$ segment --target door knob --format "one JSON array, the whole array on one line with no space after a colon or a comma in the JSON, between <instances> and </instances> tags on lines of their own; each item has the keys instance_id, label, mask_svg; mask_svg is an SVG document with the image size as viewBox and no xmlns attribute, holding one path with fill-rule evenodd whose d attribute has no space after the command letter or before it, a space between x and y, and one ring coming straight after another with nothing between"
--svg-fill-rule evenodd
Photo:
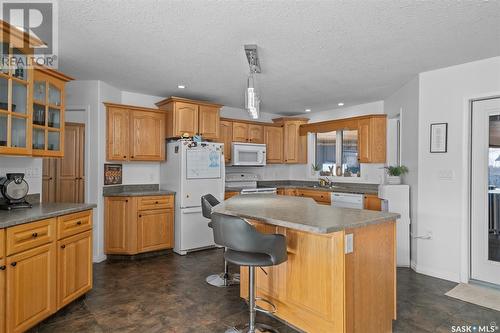
<instances>
[{"instance_id":1,"label":"door knob","mask_svg":"<svg viewBox=\"0 0 500 333\"><path fill-rule=\"evenodd\" d=\"M6 268L6 266L4 265L2 266L0 266L0 270L5 270Z\"/></svg>"},{"instance_id":2,"label":"door knob","mask_svg":"<svg viewBox=\"0 0 500 333\"><path fill-rule=\"evenodd\" d=\"M17 264L17 262L13 262L12 261L11 266L15 267Z\"/></svg>"},{"instance_id":3,"label":"door knob","mask_svg":"<svg viewBox=\"0 0 500 333\"><path fill-rule=\"evenodd\" d=\"M61 249L64 249L66 246L65 245L61 245Z\"/></svg>"}]
</instances>

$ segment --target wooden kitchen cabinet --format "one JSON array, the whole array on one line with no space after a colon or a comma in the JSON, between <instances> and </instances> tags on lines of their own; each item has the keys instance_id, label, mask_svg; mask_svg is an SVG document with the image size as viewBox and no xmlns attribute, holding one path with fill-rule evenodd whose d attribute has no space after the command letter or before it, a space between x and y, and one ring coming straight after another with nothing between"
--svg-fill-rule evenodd
<instances>
[{"instance_id":1,"label":"wooden kitchen cabinet","mask_svg":"<svg viewBox=\"0 0 500 333\"><path fill-rule=\"evenodd\" d=\"M42 203L51 203L56 202L56 182L57 176L56 171L57 171L56 167L57 161L55 158L43 158L42 177Z\"/></svg>"},{"instance_id":2,"label":"wooden kitchen cabinet","mask_svg":"<svg viewBox=\"0 0 500 333\"><path fill-rule=\"evenodd\" d=\"M267 148L267 163L271 164L278 163L283 163L283 147L284 149L283 140L283 127L269 126L264 126L264 142Z\"/></svg>"},{"instance_id":3,"label":"wooden kitchen cabinet","mask_svg":"<svg viewBox=\"0 0 500 333\"><path fill-rule=\"evenodd\" d=\"M232 122L223 120L221 120L220 123L220 129L219 133L220 137L219 138L219 142L223 143L224 147L224 152L225 162L228 163L231 161L232 153L232 141L233 133Z\"/></svg>"},{"instance_id":4,"label":"wooden kitchen cabinet","mask_svg":"<svg viewBox=\"0 0 500 333\"><path fill-rule=\"evenodd\" d=\"M32 142L32 156L55 157L60 157L64 156L65 134L65 84L73 79L58 71L42 67L36 67L34 71L33 93Z\"/></svg>"},{"instance_id":5,"label":"wooden kitchen cabinet","mask_svg":"<svg viewBox=\"0 0 500 333\"><path fill-rule=\"evenodd\" d=\"M174 218L172 210L159 209L159 210L138 211L138 252L145 252L170 248L173 248L173 228Z\"/></svg>"},{"instance_id":6,"label":"wooden kitchen cabinet","mask_svg":"<svg viewBox=\"0 0 500 333\"><path fill-rule=\"evenodd\" d=\"M219 136L220 109L222 105L204 101L200 101L177 97L170 97L155 104L160 109L166 111L165 138L177 138L186 133L190 136L200 134L204 139L211 140L216 140Z\"/></svg>"},{"instance_id":7,"label":"wooden kitchen cabinet","mask_svg":"<svg viewBox=\"0 0 500 333\"><path fill-rule=\"evenodd\" d=\"M133 198L127 197L105 197L105 253L110 254L135 253L137 246L137 231L134 223L135 219L134 212Z\"/></svg>"},{"instance_id":8,"label":"wooden kitchen cabinet","mask_svg":"<svg viewBox=\"0 0 500 333\"><path fill-rule=\"evenodd\" d=\"M249 127L248 123L238 122L233 122L233 131L232 129L233 134L232 141L235 142L248 142L248 127Z\"/></svg>"},{"instance_id":9,"label":"wooden kitchen cabinet","mask_svg":"<svg viewBox=\"0 0 500 333\"><path fill-rule=\"evenodd\" d=\"M224 199L225 200L226 200L234 196L236 196L240 194L240 192L235 191L231 191L229 192L225 192Z\"/></svg>"},{"instance_id":10,"label":"wooden kitchen cabinet","mask_svg":"<svg viewBox=\"0 0 500 333\"><path fill-rule=\"evenodd\" d=\"M296 196L312 198L313 199L317 202L321 204L330 205L331 203L331 192L325 191L314 190L302 189L300 188L295 190L295 194Z\"/></svg>"},{"instance_id":11,"label":"wooden kitchen cabinet","mask_svg":"<svg viewBox=\"0 0 500 333\"><path fill-rule=\"evenodd\" d=\"M273 122L283 125L283 155L284 153L283 161L287 164L298 164L307 163L307 135L300 135L300 125L307 123L308 119L306 118L284 117L273 119Z\"/></svg>"},{"instance_id":12,"label":"wooden kitchen cabinet","mask_svg":"<svg viewBox=\"0 0 500 333\"><path fill-rule=\"evenodd\" d=\"M2 259L5 255L5 231L4 229L0 229L0 259Z\"/></svg>"},{"instance_id":13,"label":"wooden kitchen cabinet","mask_svg":"<svg viewBox=\"0 0 500 333\"><path fill-rule=\"evenodd\" d=\"M259 144L263 144L264 142L264 127L261 125L253 124L249 124L248 127L248 142L253 143Z\"/></svg>"},{"instance_id":14,"label":"wooden kitchen cabinet","mask_svg":"<svg viewBox=\"0 0 500 333\"><path fill-rule=\"evenodd\" d=\"M57 242L57 309L61 308L77 298L84 294L92 288L92 241L91 230L89 230L61 240Z\"/></svg>"},{"instance_id":15,"label":"wooden kitchen cabinet","mask_svg":"<svg viewBox=\"0 0 500 333\"><path fill-rule=\"evenodd\" d=\"M0 333L5 333L6 327L6 272L6 260L4 259L0 259Z\"/></svg>"},{"instance_id":16,"label":"wooden kitchen cabinet","mask_svg":"<svg viewBox=\"0 0 500 333\"><path fill-rule=\"evenodd\" d=\"M41 246L7 257L6 264L7 279L6 288L6 311L7 333L25 331L54 312L56 308L56 258L55 241L51 243Z\"/></svg>"},{"instance_id":17,"label":"wooden kitchen cabinet","mask_svg":"<svg viewBox=\"0 0 500 333\"><path fill-rule=\"evenodd\" d=\"M377 197L379 196L372 194L365 194L364 197L364 209L371 210L381 211L382 209L382 202L380 198Z\"/></svg>"},{"instance_id":18,"label":"wooden kitchen cabinet","mask_svg":"<svg viewBox=\"0 0 500 333\"><path fill-rule=\"evenodd\" d=\"M165 159L165 113L159 110L111 103L105 103L107 110L107 155L106 157L108 161L159 161Z\"/></svg>"},{"instance_id":19,"label":"wooden kitchen cabinet","mask_svg":"<svg viewBox=\"0 0 500 333\"><path fill-rule=\"evenodd\" d=\"M358 120L358 131L359 139L358 143L359 147L359 161L362 163L386 163L386 115L378 117L374 116Z\"/></svg>"},{"instance_id":20,"label":"wooden kitchen cabinet","mask_svg":"<svg viewBox=\"0 0 500 333\"><path fill-rule=\"evenodd\" d=\"M151 251L174 248L174 199L173 195L168 195L164 196L122 197L105 197L105 254L126 254L131 255Z\"/></svg>"},{"instance_id":21,"label":"wooden kitchen cabinet","mask_svg":"<svg viewBox=\"0 0 500 333\"><path fill-rule=\"evenodd\" d=\"M144 161L159 161L165 159L165 145L164 139L165 116L163 113L146 111L141 111L133 110L130 115L130 160L133 161L137 160Z\"/></svg>"},{"instance_id":22,"label":"wooden kitchen cabinet","mask_svg":"<svg viewBox=\"0 0 500 333\"><path fill-rule=\"evenodd\" d=\"M219 137L220 123L220 107L215 106L199 105L199 126L198 131L202 138L208 140L215 140Z\"/></svg>"}]
</instances>

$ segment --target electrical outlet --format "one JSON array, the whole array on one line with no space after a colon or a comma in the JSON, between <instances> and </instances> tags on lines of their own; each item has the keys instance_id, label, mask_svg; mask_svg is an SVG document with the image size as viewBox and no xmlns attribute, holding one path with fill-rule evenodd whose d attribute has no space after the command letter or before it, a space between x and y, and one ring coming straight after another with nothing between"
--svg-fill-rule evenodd
<instances>
[{"instance_id":1,"label":"electrical outlet","mask_svg":"<svg viewBox=\"0 0 500 333\"><path fill-rule=\"evenodd\" d=\"M353 234L346 234L345 237L345 254L348 254L353 252Z\"/></svg>"}]
</instances>

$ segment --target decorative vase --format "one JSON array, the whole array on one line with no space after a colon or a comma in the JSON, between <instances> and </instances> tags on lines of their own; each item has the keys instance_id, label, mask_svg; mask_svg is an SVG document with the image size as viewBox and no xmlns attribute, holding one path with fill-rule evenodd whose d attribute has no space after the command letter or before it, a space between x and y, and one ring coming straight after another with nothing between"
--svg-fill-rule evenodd
<instances>
[{"instance_id":1,"label":"decorative vase","mask_svg":"<svg viewBox=\"0 0 500 333\"><path fill-rule=\"evenodd\" d=\"M387 183L391 185L397 185L401 184L401 176L387 176Z\"/></svg>"}]
</instances>

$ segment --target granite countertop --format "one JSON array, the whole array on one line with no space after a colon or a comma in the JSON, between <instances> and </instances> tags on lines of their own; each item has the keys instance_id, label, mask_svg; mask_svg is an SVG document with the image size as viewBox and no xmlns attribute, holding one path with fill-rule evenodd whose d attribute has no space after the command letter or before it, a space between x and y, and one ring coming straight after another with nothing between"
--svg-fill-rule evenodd
<instances>
[{"instance_id":1,"label":"granite countertop","mask_svg":"<svg viewBox=\"0 0 500 333\"><path fill-rule=\"evenodd\" d=\"M337 208L329 206L317 204L313 199L307 198L288 196L281 196L269 194L260 194L256 195L235 196L221 203L214 208L214 212L262 221L266 223L284 227L303 231L323 234L385 222L386 221L395 220L401 216L395 213L346 208Z\"/></svg>"},{"instance_id":2,"label":"granite countertop","mask_svg":"<svg viewBox=\"0 0 500 333\"><path fill-rule=\"evenodd\" d=\"M312 190L328 192L353 193L360 194L378 194L378 184L346 183L335 183L333 187L319 187L318 182L316 181L310 181L278 180L276 181L258 181L258 187L292 188ZM227 192L239 192L243 189L240 187L226 187L225 190Z\"/></svg>"},{"instance_id":3,"label":"granite countertop","mask_svg":"<svg viewBox=\"0 0 500 333\"><path fill-rule=\"evenodd\" d=\"M65 203L37 203L39 204L34 204L32 208L28 208L14 209L9 211L7 210L0 210L0 229L17 225L36 221L82 211L92 209L97 207L97 204Z\"/></svg>"},{"instance_id":4,"label":"granite countertop","mask_svg":"<svg viewBox=\"0 0 500 333\"><path fill-rule=\"evenodd\" d=\"M107 186L103 188L103 197L116 196L153 196L168 195L175 194L175 192L169 190L159 189L159 184L139 184L135 185L125 185Z\"/></svg>"}]
</instances>

